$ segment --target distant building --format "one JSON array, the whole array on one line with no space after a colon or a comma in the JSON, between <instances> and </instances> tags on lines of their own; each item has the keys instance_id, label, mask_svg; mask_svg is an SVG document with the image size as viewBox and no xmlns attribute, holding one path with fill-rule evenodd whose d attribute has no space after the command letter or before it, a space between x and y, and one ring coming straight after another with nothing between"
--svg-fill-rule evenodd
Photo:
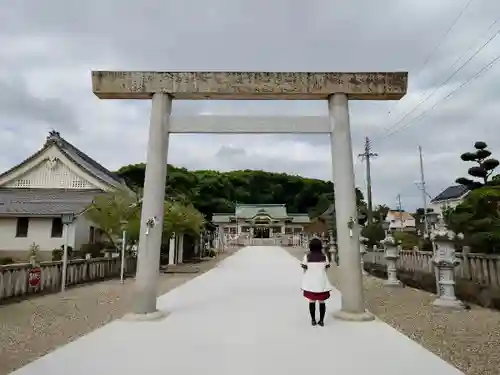
<instances>
[{"instance_id":1,"label":"distant building","mask_svg":"<svg viewBox=\"0 0 500 375\"><path fill-rule=\"evenodd\" d=\"M430 207L428 207L433 209L435 213L442 217L443 211L449 208L453 208L462 203L465 198L470 192L468 188L462 185L455 185L447 188L430 201Z\"/></svg>"},{"instance_id":2,"label":"distant building","mask_svg":"<svg viewBox=\"0 0 500 375\"><path fill-rule=\"evenodd\" d=\"M26 260L30 245L34 243L40 247L40 260L50 259L52 250L60 247L64 244L63 227L61 220L62 214L72 213L78 216L68 232L69 244L73 249L78 250L82 244L98 242L102 232L81 215L97 195L118 189L128 189L124 181L61 137L58 132L52 131L41 149L19 164L0 175L0 256Z\"/></svg>"},{"instance_id":3,"label":"distant building","mask_svg":"<svg viewBox=\"0 0 500 375\"><path fill-rule=\"evenodd\" d=\"M277 234L285 234L300 233L309 222L309 218L307 214L288 214L285 204L240 204L236 206L234 214L214 214L212 220L215 225L220 228L226 233L233 234L248 234L253 238L270 238Z\"/></svg>"},{"instance_id":4,"label":"distant building","mask_svg":"<svg viewBox=\"0 0 500 375\"><path fill-rule=\"evenodd\" d=\"M400 230L413 232L416 231L416 222L414 217L408 212L402 211L389 210L386 216L385 221L389 223L389 230Z\"/></svg>"}]
</instances>

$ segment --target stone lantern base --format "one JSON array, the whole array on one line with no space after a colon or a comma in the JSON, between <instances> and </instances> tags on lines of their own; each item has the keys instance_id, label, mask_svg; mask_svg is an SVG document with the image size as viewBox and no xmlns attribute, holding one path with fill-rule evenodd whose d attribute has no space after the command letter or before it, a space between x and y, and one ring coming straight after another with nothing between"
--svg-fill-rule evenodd
<instances>
[{"instance_id":1,"label":"stone lantern base","mask_svg":"<svg viewBox=\"0 0 500 375\"><path fill-rule=\"evenodd\" d=\"M384 280L384 286L387 287L402 287L403 285L403 284L400 280L396 279L397 280Z\"/></svg>"},{"instance_id":2,"label":"stone lantern base","mask_svg":"<svg viewBox=\"0 0 500 375\"><path fill-rule=\"evenodd\" d=\"M433 302L433 306L440 308L450 309L457 310L462 310L466 308L465 304L461 301L457 299L452 299L442 298L442 297L437 299Z\"/></svg>"}]
</instances>

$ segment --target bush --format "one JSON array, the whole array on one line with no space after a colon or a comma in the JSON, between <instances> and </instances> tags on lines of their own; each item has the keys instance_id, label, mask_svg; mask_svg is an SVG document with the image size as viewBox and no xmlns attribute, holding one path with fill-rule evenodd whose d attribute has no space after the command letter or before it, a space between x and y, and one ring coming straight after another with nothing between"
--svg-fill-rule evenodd
<instances>
[{"instance_id":1,"label":"bush","mask_svg":"<svg viewBox=\"0 0 500 375\"><path fill-rule=\"evenodd\" d=\"M401 245L404 250L409 250L413 249L414 246L418 246L419 242L419 238L416 234L412 233L398 231L394 231L396 232L393 232L393 236L396 241L401 241Z\"/></svg>"},{"instance_id":2,"label":"bush","mask_svg":"<svg viewBox=\"0 0 500 375\"><path fill-rule=\"evenodd\" d=\"M217 250L213 248L209 248L207 252L207 256L212 258L217 256Z\"/></svg>"},{"instance_id":3,"label":"bush","mask_svg":"<svg viewBox=\"0 0 500 375\"><path fill-rule=\"evenodd\" d=\"M424 239L420 241L419 249L422 251L433 251L432 241L431 243L431 241L427 239Z\"/></svg>"},{"instance_id":4,"label":"bush","mask_svg":"<svg viewBox=\"0 0 500 375\"><path fill-rule=\"evenodd\" d=\"M14 262L13 258L9 257L0 257L0 265L6 265L13 264Z\"/></svg>"},{"instance_id":5,"label":"bush","mask_svg":"<svg viewBox=\"0 0 500 375\"><path fill-rule=\"evenodd\" d=\"M64 249L64 245L62 245L61 248L57 248L52 250L52 260L54 261L58 261L62 260ZM70 246L67 247L68 258L70 258L72 256L73 252L73 248Z\"/></svg>"},{"instance_id":6,"label":"bush","mask_svg":"<svg viewBox=\"0 0 500 375\"><path fill-rule=\"evenodd\" d=\"M87 254L91 254L91 257L94 258L102 257L102 253L101 250L103 249L103 245L100 243L86 243L88 244L83 244L80 249L80 253L82 253L84 257Z\"/></svg>"}]
</instances>

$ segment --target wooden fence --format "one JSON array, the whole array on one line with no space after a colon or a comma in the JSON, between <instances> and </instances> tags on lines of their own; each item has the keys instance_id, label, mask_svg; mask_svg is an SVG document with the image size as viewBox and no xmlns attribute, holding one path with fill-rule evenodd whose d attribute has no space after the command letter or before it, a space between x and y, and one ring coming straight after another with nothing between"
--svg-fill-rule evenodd
<instances>
[{"instance_id":1,"label":"wooden fence","mask_svg":"<svg viewBox=\"0 0 500 375\"><path fill-rule=\"evenodd\" d=\"M500 255L491 255L471 253L467 254L456 253L456 256L460 263L455 269L455 276L467 280L472 281L481 285L496 287L500 287ZM434 266L432 262L433 257L433 253L428 251L422 251L404 250L399 253L400 256L397 262L397 268L412 272L417 271L430 273L434 273ZM372 263L385 265L384 251L367 252L363 258L366 263L372 262Z\"/></svg>"},{"instance_id":2,"label":"wooden fence","mask_svg":"<svg viewBox=\"0 0 500 375\"><path fill-rule=\"evenodd\" d=\"M47 262L42 262L38 265L41 270L41 279L38 286L32 287L29 282L29 275L32 265L28 263L13 264L0 266L0 304L5 301L12 298L25 296L33 294L51 293L60 291L61 287L62 267L62 261L49 261ZM78 259L68 261L67 274L67 286L102 280L112 278L120 277L121 260L118 256L117 258L106 258ZM135 272L135 266L136 262L135 258L127 258L125 266L125 273Z\"/></svg>"}]
</instances>

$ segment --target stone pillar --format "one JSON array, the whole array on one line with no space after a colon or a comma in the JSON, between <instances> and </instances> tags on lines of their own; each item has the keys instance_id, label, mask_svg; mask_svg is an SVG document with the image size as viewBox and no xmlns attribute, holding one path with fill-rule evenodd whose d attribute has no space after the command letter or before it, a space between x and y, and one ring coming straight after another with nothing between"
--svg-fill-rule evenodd
<instances>
[{"instance_id":1,"label":"stone pillar","mask_svg":"<svg viewBox=\"0 0 500 375\"><path fill-rule=\"evenodd\" d=\"M384 241L385 252L384 256L386 260L387 276L387 280L384 282L384 286L389 287L401 287L402 285L401 281L397 277L397 261L399 257L399 247L393 238L389 236Z\"/></svg>"},{"instance_id":2,"label":"stone pillar","mask_svg":"<svg viewBox=\"0 0 500 375\"><path fill-rule=\"evenodd\" d=\"M143 314L142 318L158 318L162 316L156 309L157 293L157 285L159 274L160 251L162 241L164 208L165 188L167 169L167 159L169 136L169 120L171 109L171 97L164 93L156 93L153 97L150 123L145 176L141 216L140 235L135 286L135 295L133 309L134 314Z\"/></svg>"},{"instance_id":3,"label":"stone pillar","mask_svg":"<svg viewBox=\"0 0 500 375\"><path fill-rule=\"evenodd\" d=\"M359 248L361 261L361 271L363 276L369 275L368 274L364 268L364 256L367 252L365 242L367 239L368 238L360 237L360 244Z\"/></svg>"},{"instance_id":4,"label":"stone pillar","mask_svg":"<svg viewBox=\"0 0 500 375\"><path fill-rule=\"evenodd\" d=\"M178 255L177 262L178 264L182 264L183 263L183 259L184 241L184 234L182 234L178 236Z\"/></svg>"},{"instance_id":5,"label":"stone pillar","mask_svg":"<svg viewBox=\"0 0 500 375\"><path fill-rule=\"evenodd\" d=\"M435 242L437 250L433 262L437 269L438 281L438 298L433 302L433 306L451 309L464 309L465 305L461 301L456 298L455 291L455 280L454 269L460 262L455 256L455 252L454 245L452 241L454 236L446 231L437 231L432 234L433 239Z\"/></svg>"},{"instance_id":6,"label":"stone pillar","mask_svg":"<svg viewBox=\"0 0 500 375\"><path fill-rule=\"evenodd\" d=\"M360 230L357 220L357 214L354 173L348 102L347 94L335 94L329 97L329 113L331 128L330 138L331 144L331 152L333 171L333 179L335 187L335 209L337 229L337 244L339 255L342 260L342 264L339 268L340 274L340 284L342 296L341 303L341 310L333 315L340 319L358 321L367 321L375 318L365 310L361 269L361 262L359 250L359 236Z\"/></svg>"}]
</instances>

